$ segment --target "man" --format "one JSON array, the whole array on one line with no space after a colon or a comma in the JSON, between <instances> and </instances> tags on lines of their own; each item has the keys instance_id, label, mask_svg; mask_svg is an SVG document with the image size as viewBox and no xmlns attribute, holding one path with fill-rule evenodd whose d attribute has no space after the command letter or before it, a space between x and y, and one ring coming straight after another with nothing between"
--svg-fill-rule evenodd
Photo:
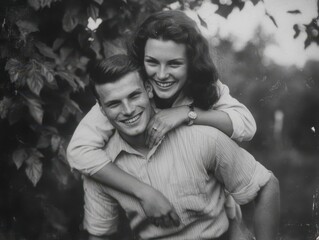
<instances>
[{"instance_id":1,"label":"man","mask_svg":"<svg viewBox=\"0 0 319 240\"><path fill-rule=\"evenodd\" d=\"M84 227L88 230L91 239L112 239L112 235L116 233L119 222L118 208L120 204L126 212L132 229L139 239L220 239L227 231L229 224L224 207L225 199L225 188L239 204L245 204L255 200L255 233L258 240L271 240L275 239L279 213L279 188L277 179L247 152L238 146L223 133L211 127L199 126L184 126L172 131L157 145L151 149L145 146L145 130L154 111L149 100L152 96L151 86L142 80L137 67L124 55L116 55L94 65L90 73L94 86L94 93L100 105L101 110L116 130L113 136L107 144L108 151L115 164L141 181L150 185L164 194L173 205L181 220L181 224L164 228L154 226L147 218L139 202L133 197L104 186L88 177L84 177L85 205Z\"/></svg>"}]
</instances>

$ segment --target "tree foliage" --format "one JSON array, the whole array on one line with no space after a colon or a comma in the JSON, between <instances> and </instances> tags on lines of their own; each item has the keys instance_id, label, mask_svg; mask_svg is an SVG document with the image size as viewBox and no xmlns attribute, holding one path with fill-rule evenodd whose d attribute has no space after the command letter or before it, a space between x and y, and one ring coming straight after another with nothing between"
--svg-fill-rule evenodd
<instances>
[{"instance_id":1,"label":"tree foliage","mask_svg":"<svg viewBox=\"0 0 319 240\"><path fill-rule=\"evenodd\" d=\"M124 43L138 22L150 13L164 9L176 8L181 10L190 8L196 10L204 1L198 0L81 0L3 0L1 4L0 60L2 67L0 85L0 113L2 129L6 134L1 133L3 146L1 153L2 169L10 169L11 175L7 179L15 178L15 174L23 179L20 174L22 169L29 183L37 187L45 176L44 182L51 180L58 193L73 188L76 175L72 175L67 164L65 151L70 137L76 125L83 116L83 109L92 103L92 99L85 100L88 79L86 68L88 61L92 58L102 58L123 51ZM63 233L69 232L64 225L56 222L64 223L68 222L67 218L60 209L47 203L50 194L41 189L35 188L34 193L39 199L42 216L50 216L46 222L49 227ZM296 25L294 28L296 32L295 37L299 35L300 31L306 31L308 37L305 43L305 48L313 42L319 44L318 19L314 20L302 28ZM245 1L241 0L210 0L219 6L218 13L226 18L234 8L243 9ZM87 27L89 18L103 21L96 30L91 30ZM32 235L46 239L51 237L44 237L39 232ZM207 27L205 21L199 17L202 26ZM291 10L289 14L299 14L298 10ZM260 0L252 0L255 5ZM10 166L15 166L16 170L12 170Z\"/></svg>"}]
</instances>

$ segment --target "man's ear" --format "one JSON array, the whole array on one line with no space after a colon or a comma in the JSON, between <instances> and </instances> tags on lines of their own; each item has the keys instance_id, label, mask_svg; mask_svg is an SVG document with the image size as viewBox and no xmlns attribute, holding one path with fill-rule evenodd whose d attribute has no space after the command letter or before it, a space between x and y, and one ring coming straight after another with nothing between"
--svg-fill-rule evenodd
<instances>
[{"instance_id":1,"label":"man's ear","mask_svg":"<svg viewBox=\"0 0 319 240\"><path fill-rule=\"evenodd\" d=\"M151 84L147 81L144 83L145 88L149 98L151 98L149 99L153 98L153 88Z\"/></svg>"},{"instance_id":2,"label":"man's ear","mask_svg":"<svg viewBox=\"0 0 319 240\"><path fill-rule=\"evenodd\" d=\"M102 106L99 104L99 106L100 110L105 117L106 117L106 114Z\"/></svg>"}]
</instances>

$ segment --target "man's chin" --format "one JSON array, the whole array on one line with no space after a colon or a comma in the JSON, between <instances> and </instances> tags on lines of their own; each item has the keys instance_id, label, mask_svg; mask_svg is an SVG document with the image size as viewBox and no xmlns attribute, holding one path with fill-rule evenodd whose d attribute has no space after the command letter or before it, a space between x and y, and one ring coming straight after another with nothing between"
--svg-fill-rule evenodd
<instances>
[{"instance_id":1,"label":"man's chin","mask_svg":"<svg viewBox=\"0 0 319 240\"><path fill-rule=\"evenodd\" d=\"M136 137L144 133L146 128L147 127L137 126L133 128L131 127L132 128L126 127L128 128L117 129L123 134L127 136L134 137Z\"/></svg>"}]
</instances>

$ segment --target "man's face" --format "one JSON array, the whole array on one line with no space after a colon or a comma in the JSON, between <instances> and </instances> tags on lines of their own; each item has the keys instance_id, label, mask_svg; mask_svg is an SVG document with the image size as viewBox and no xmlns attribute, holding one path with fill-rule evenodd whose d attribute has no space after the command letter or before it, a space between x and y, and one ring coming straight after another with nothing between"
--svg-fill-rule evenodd
<instances>
[{"instance_id":1,"label":"man's face","mask_svg":"<svg viewBox=\"0 0 319 240\"><path fill-rule=\"evenodd\" d=\"M124 136L136 136L142 134L145 130L150 119L152 110L149 99L151 92L151 87L144 86L143 82L140 78L139 74L135 71L127 74L115 82L101 85L95 86L100 99L101 107L102 112L109 120L112 125Z\"/></svg>"}]
</instances>

